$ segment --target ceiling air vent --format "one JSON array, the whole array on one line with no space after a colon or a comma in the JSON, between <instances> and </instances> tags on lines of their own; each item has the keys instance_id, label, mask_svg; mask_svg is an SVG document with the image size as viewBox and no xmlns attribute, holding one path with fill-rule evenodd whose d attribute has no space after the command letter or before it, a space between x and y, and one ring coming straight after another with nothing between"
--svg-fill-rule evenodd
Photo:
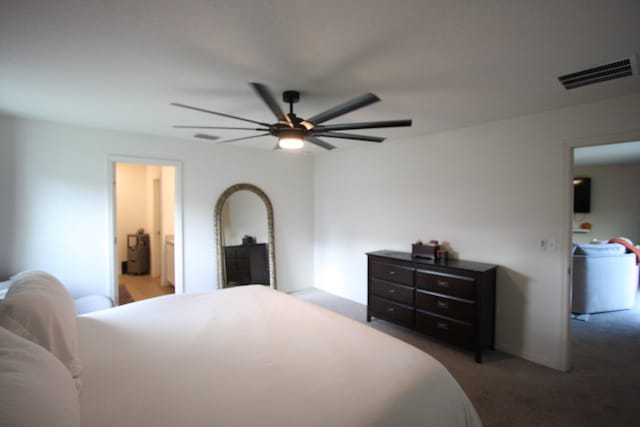
<instances>
[{"instance_id":1,"label":"ceiling air vent","mask_svg":"<svg viewBox=\"0 0 640 427\"><path fill-rule=\"evenodd\" d=\"M637 56L636 55L607 64L591 68L581 71L557 77L562 85L568 90L609 80L611 80L638 74Z\"/></svg>"},{"instance_id":2,"label":"ceiling air vent","mask_svg":"<svg viewBox=\"0 0 640 427\"><path fill-rule=\"evenodd\" d=\"M215 136L207 134L199 133L197 133L193 135L195 138L199 138L207 140L217 140L220 138L217 136Z\"/></svg>"}]
</instances>

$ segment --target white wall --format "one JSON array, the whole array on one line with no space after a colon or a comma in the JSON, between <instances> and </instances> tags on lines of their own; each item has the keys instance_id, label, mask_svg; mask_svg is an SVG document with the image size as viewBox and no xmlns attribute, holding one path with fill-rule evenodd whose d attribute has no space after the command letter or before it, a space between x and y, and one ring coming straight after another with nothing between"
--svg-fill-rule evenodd
<instances>
[{"instance_id":1,"label":"white wall","mask_svg":"<svg viewBox=\"0 0 640 427\"><path fill-rule=\"evenodd\" d=\"M367 288L365 252L383 249L410 251L410 244L418 239L446 241L459 258L498 264L496 348L551 367L565 370L568 366L567 336L568 332L570 220L571 145L589 144L587 137L634 131L640 136L640 97L636 96L492 123L424 137L350 150L335 150L317 158L315 165L315 219L314 226L315 286L365 304ZM540 239L553 240L558 244L555 252L539 249Z\"/></svg>"},{"instance_id":2,"label":"white wall","mask_svg":"<svg viewBox=\"0 0 640 427\"><path fill-rule=\"evenodd\" d=\"M161 202L161 167L156 165L138 165L145 169L145 189L147 194L146 199L146 225L144 228L145 233L149 234L150 242L150 268L149 273L151 277L159 277L160 273L161 261L160 257L161 251L161 226L162 209L159 205ZM158 188L157 189L158 194L156 194L156 184Z\"/></svg>"},{"instance_id":3,"label":"white wall","mask_svg":"<svg viewBox=\"0 0 640 427\"><path fill-rule=\"evenodd\" d=\"M187 141L57 124L41 121L0 117L0 194L3 198L0 210L0 239L3 243L0 262L0 275L4 276L29 268L44 269L59 277L75 295L94 293L107 294L111 292L108 236L109 223L107 190L109 186L107 169L110 155L179 160L183 167L182 185L183 209L185 291L191 292L217 289L217 283L214 218L215 203L220 194L231 185L242 182L254 183L269 196L273 204L278 288L287 291L311 287L313 266L312 245L313 197L312 158L291 153L229 147L197 141ZM296 258L295 264L287 261Z\"/></svg>"},{"instance_id":4,"label":"white wall","mask_svg":"<svg viewBox=\"0 0 640 427\"><path fill-rule=\"evenodd\" d=\"M175 204L175 186L176 174L175 167L169 166L162 166L161 169L161 213L162 219L160 241L160 255L162 264L161 279L161 284L167 284L166 259L166 245L167 235L173 237L175 233L175 209L177 208Z\"/></svg>"},{"instance_id":5,"label":"white wall","mask_svg":"<svg viewBox=\"0 0 640 427\"><path fill-rule=\"evenodd\" d=\"M9 244L0 244L0 280L6 280L14 271L9 268L10 263L15 259L14 249L12 244L18 237L16 231L13 226L16 222L16 211L15 207L17 195L18 178L16 172L16 166L12 160L16 157L15 152L16 149L15 144L4 143L4 141L10 141L16 138L17 127L13 121L5 120L0 115L0 242L12 242Z\"/></svg>"},{"instance_id":6,"label":"white wall","mask_svg":"<svg viewBox=\"0 0 640 427\"><path fill-rule=\"evenodd\" d=\"M592 229L587 233L574 233L573 240L577 243L586 243L593 239L606 240L620 236L628 237L636 244L640 244L640 163L583 167L577 167L573 170L575 176L591 177L591 212L587 214L574 214L573 228L579 228L580 223L587 222L592 223Z\"/></svg>"}]
</instances>

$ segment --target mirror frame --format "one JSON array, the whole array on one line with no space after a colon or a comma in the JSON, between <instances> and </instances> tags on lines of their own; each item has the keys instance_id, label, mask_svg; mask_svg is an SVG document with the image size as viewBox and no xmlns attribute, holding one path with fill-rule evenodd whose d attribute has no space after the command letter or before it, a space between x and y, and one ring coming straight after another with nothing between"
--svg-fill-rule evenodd
<instances>
[{"instance_id":1,"label":"mirror frame","mask_svg":"<svg viewBox=\"0 0 640 427\"><path fill-rule=\"evenodd\" d=\"M264 202L267 213L267 243L269 274L269 284L271 288L276 289L275 254L274 229L273 220L273 207L268 197L261 189L254 185L246 183L241 183L230 186L219 197L215 207L215 230L217 246L216 251L217 256L218 288L221 289L226 288L226 268L223 260L224 254L223 248L224 244L223 239L223 227L222 212L224 204L231 195L239 191L248 191L254 193Z\"/></svg>"}]
</instances>

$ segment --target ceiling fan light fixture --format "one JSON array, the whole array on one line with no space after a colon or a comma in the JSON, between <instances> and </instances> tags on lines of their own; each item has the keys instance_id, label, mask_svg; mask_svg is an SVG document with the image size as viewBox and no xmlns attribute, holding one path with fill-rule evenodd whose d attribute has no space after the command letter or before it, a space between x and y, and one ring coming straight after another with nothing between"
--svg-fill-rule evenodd
<instances>
[{"instance_id":1,"label":"ceiling fan light fixture","mask_svg":"<svg viewBox=\"0 0 640 427\"><path fill-rule=\"evenodd\" d=\"M302 139L301 139L297 137L281 137L279 140L279 147L285 149L298 149L302 148L304 144Z\"/></svg>"},{"instance_id":2,"label":"ceiling fan light fixture","mask_svg":"<svg viewBox=\"0 0 640 427\"><path fill-rule=\"evenodd\" d=\"M279 140L278 144L280 148L287 149L301 149L305 143L303 141L304 137L304 133L299 129L294 129L288 130L280 130L279 135L278 133Z\"/></svg>"}]
</instances>

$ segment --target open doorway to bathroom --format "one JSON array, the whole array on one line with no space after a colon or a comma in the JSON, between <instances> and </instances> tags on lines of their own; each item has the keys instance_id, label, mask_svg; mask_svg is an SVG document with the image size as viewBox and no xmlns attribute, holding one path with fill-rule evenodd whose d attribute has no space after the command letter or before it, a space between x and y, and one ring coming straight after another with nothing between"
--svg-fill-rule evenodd
<instances>
[{"instance_id":1,"label":"open doorway to bathroom","mask_svg":"<svg viewBox=\"0 0 640 427\"><path fill-rule=\"evenodd\" d=\"M176 213L180 211L177 195L178 169L176 165L145 162L135 159L119 159L112 161L113 185L112 202L114 247L112 257L114 265L114 299L118 305L182 291L180 276L181 266L180 251L176 251L177 241L181 243L181 231Z\"/></svg>"}]
</instances>

